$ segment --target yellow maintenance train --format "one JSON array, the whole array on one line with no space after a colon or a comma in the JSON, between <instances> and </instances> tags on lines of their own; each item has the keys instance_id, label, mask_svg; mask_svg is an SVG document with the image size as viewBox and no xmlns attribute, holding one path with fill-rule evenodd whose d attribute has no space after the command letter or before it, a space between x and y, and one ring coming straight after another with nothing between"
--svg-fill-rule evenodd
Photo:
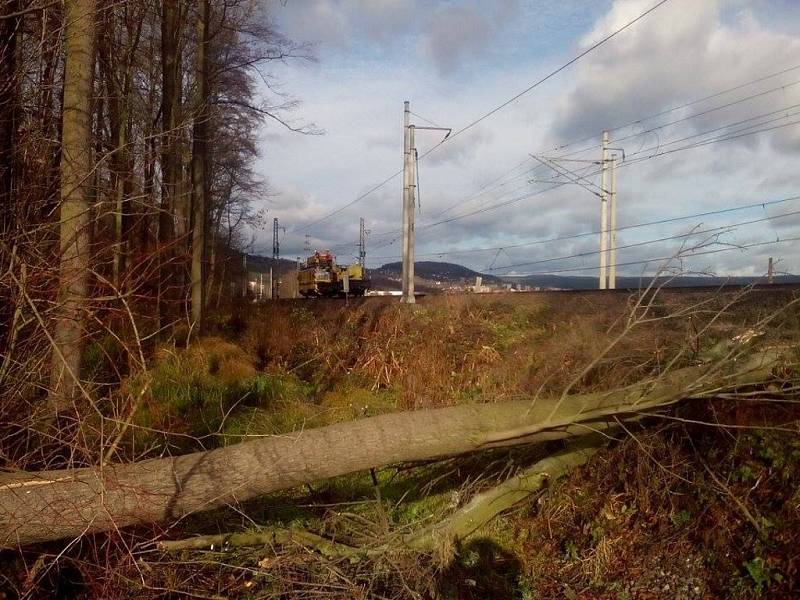
<instances>
[{"instance_id":1,"label":"yellow maintenance train","mask_svg":"<svg viewBox=\"0 0 800 600\"><path fill-rule=\"evenodd\" d=\"M305 264L299 268L297 273L299 293L305 297L340 297L346 294L357 296L363 296L370 286L370 281L366 276L365 270L361 264L345 265L337 265L335 258L329 250L316 252L305 260Z\"/></svg>"}]
</instances>

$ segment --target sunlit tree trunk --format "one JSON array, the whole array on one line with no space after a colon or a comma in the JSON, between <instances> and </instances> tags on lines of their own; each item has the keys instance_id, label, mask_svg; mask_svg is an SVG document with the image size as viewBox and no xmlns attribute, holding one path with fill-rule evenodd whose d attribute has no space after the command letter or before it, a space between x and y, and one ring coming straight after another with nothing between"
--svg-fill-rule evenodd
<instances>
[{"instance_id":1,"label":"sunlit tree trunk","mask_svg":"<svg viewBox=\"0 0 800 600\"><path fill-rule=\"evenodd\" d=\"M206 245L207 167L208 163L207 150L208 126L208 102L209 98L207 49L209 33L208 16L208 0L197 0L197 25L195 121L193 129L192 176L192 253L191 276L191 310L192 320L197 331L201 333L203 328L204 296L204 269Z\"/></svg>"},{"instance_id":2,"label":"sunlit tree trunk","mask_svg":"<svg viewBox=\"0 0 800 600\"><path fill-rule=\"evenodd\" d=\"M95 0L64 0L65 67L60 174L60 240L59 309L54 328L51 388L51 409L57 413L69 407L78 390L79 384L85 304L87 300L89 273L90 221L89 188L92 178L91 130L92 90Z\"/></svg>"},{"instance_id":3,"label":"sunlit tree trunk","mask_svg":"<svg viewBox=\"0 0 800 600\"><path fill-rule=\"evenodd\" d=\"M34 473L0 474L0 547L69 537L130 525L177 519L195 511L209 509L312 482L394 463L434 459L487 449L580 436L617 427L620 418L639 419L645 411L662 408L681 399L740 385L761 382L770 377L776 356L766 352L749 359L686 368L615 391L491 404L474 404L383 415L277 436L268 436L230 446L174 457L154 459L130 464Z\"/></svg>"}]
</instances>

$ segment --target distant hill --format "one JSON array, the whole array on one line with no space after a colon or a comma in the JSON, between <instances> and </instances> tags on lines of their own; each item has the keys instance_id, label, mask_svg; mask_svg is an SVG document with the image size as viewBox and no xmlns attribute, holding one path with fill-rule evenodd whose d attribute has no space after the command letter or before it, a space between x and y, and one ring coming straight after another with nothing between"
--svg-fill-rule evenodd
<instances>
[{"instance_id":1,"label":"distant hill","mask_svg":"<svg viewBox=\"0 0 800 600\"><path fill-rule=\"evenodd\" d=\"M534 275L526 277L503 277L503 281L520 283L536 287L566 289L595 289L599 286L597 277L579 276ZM700 276L680 276L670 279L661 277L660 282L666 287L697 287L729 285L745 285L765 282L764 277L722 277ZM646 277L621 277L617 276L617 288L631 288L635 289L647 286L651 280ZM800 283L800 276L787 275L774 277L774 283Z\"/></svg>"},{"instance_id":2,"label":"distant hill","mask_svg":"<svg viewBox=\"0 0 800 600\"><path fill-rule=\"evenodd\" d=\"M415 275L424 279L449 283L474 284L475 276L482 276L484 284L517 283L547 289L595 289L599 286L597 276L532 275L525 277L496 276L481 273L455 263L428 261L415 262ZM670 279L662 277L661 282L667 287L699 287L729 285L746 285L756 283L764 283L764 277L723 277L701 276L681 276ZM374 278L400 279L402 268L402 262L391 262L373 270ZM617 287L637 289L649 285L650 279L646 277L630 277L618 276ZM800 283L800 276L782 275L774 278L775 283Z\"/></svg>"},{"instance_id":3,"label":"distant hill","mask_svg":"<svg viewBox=\"0 0 800 600\"><path fill-rule=\"evenodd\" d=\"M415 275L420 278L451 283L467 283L474 284L476 276L482 276L484 284L501 284L504 280L495 276L483 274L458 264L432 261L420 261L415 263ZM374 271L384 276L396 278L402 275L402 262L391 262L383 265Z\"/></svg>"},{"instance_id":4,"label":"distant hill","mask_svg":"<svg viewBox=\"0 0 800 600\"><path fill-rule=\"evenodd\" d=\"M297 267L297 260L280 259L276 262L270 257L247 254L247 270L251 272L260 273L268 273L271 267L278 273L283 274L296 271Z\"/></svg>"},{"instance_id":5,"label":"distant hill","mask_svg":"<svg viewBox=\"0 0 800 600\"><path fill-rule=\"evenodd\" d=\"M547 289L569 289L580 290L597 288L597 276L534 275L523 277L498 276L481 273L459 264L433 261L417 261L415 265L415 275L425 281L419 287L421 291L436 292L435 282L450 284L473 285L477 276L482 276L484 285L497 285L505 283L517 283ZM764 282L764 277L722 277L700 276L680 276L670 280L662 279L666 287L699 287L729 285L744 285ZM247 255L247 271L258 273L268 273L271 267L288 282L286 275L293 275L296 270L296 260L279 259L277 265L271 257ZM375 289L399 289L402 270L402 262L392 262L375 269L369 269L368 273ZM617 280L617 287L635 289L646 286L651 282L649 278L619 276ZM788 275L774 277L774 283L793 283L800 284L800 276Z\"/></svg>"}]
</instances>

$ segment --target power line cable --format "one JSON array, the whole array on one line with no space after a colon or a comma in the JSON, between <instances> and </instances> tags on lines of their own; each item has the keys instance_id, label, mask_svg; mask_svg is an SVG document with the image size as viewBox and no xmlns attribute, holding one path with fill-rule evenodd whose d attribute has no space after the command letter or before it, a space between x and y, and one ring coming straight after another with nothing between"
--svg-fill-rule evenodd
<instances>
[{"instance_id":1,"label":"power line cable","mask_svg":"<svg viewBox=\"0 0 800 600\"><path fill-rule=\"evenodd\" d=\"M727 135L668 150L658 152L632 160L627 160L620 163L619 167L627 166L655 158L660 156L711 144L723 142L798 124L800 121L796 121L777 126L741 133L748 129L793 116L799 112L787 115L730 132L739 135ZM460 215L421 226L417 230L423 230L507 206L568 184L570 182L559 182L553 179L554 185L538 191L506 201L498 203ZM731 126L731 125L704 132L662 145L669 145L695 137L706 135L711 132ZM635 153L631 156L660 147L656 146ZM589 177L602 171L598 169L584 176Z\"/></svg>"},{"instance_id":2,"label":"power line cable","mask_svg":"<svg viewBox=\"0 0 800 600\"><path fill-rule=\"evenodd\" d=\"M788 87L800 84L800 79L799 80L756 94L703 111L660 125L651 128L646 130L610 140L609 143L618 143L630 139L648 134L670 126L712 113L773 92L783 90ZM600 145L594 144L571 152L562 154L551 158L562 159L596 149ZM752 118L738 122L743 123L750 120L777 113L787 109L786 107L778 110L769 112ZM795 104L787 108L792 108L799 105ZM732 124L721 128L735 125Z\"/></svg>"},{"instance_id":3,"label":"power line cable","mask_svg":"<svg viewBox=\"0 0 800 600\"><path fill-rule=\"evenodd\" d=\"M617 138L612 139L609 143L616 143L640 136L683 122L719 111L768 94L776 91L785 90L786 88L800 84L800 79L790 83L755 94L715 107L678 119L672 121L640 132Z\"/></svg>"},{"instance_id":4,"label":"power line cable","mask_svg":"<svg viewBox=\"0 0 800 600\"><path fill-rule=\"evenodd\" d=\"M738 135L728 135L701 141L688 145L668 150L659 151L654 153L631 160L625 161L619 165L621 167L627 165L635 164L658 157L673 153L692 149L712 144L738 139L752 135L780 129L800 124L800 120L796 120L785 124L749 131L745 130L755 127L780 120L800 114L800 112L795 112L776 119L774 119L731 132ZM634 154L638 154L645 151L641 151ZM670 142L670 144L678 142Z\"/></svg>"},{"instance_id":5,"label":"power line cable","mask_svg":"<svg viewBox=\"0 0 800 600\"><path fill-rule=\"evenodd\" d=\"M684 103L638 119L610 128L608 132L613 132L642 123L661 116L722 96L726 94L785 74L800 69L800 64L798 64L758 78L742 83L730 88L716 92L710 95ZM593 135L566 143L553 148L548 152L558 151L579 143L596 138L595 133Z\"/></svg>"},{"instance_id":6,"label":"power line cable","mask_svg":"<svg viewBox=\"0 0 800 600\"><path fill-rule=\"evenodd\" d=\"M684 254L679 253L675 255L649 258L640 260L616 263L616 267L636 265L690 258L697 256L706 255L735 250L744 250L752 248L796 241L800 240L800 236L766 241L756 242L748 244L731 244L727 247L719 249L695 252L691 252ZM597 270L601 267L597 266L569 268L535 272L516 275L505 275L508 277L522 278L537 275L545 275L572 272Z\"/></svg>"},{"instance_id":7,"label":"power line cable","mask_svg":"<svg viewBox=\"0 0 800 600\"><path fill-rule=\"evenodd\" d=\"M565 63L538 80L517 94L461 128L419 156L420 161L439 148L498 112L527 94L556 75L606 43L669 1L670 0L661 0L622 26L589 47ZM317 220L296 230L304 231L332 217L367 197L382 187L402 173L402 168L355 199L336 209Z\"/></svg>"},{"instance_id":8,"label":"power line cable","mask_svg":"<svg viewBox=\"0 0 800 600\"><path fill-rule=\"evenodd\" d=\"M800 80L791 82L714 107L664 124L653 127L644 131L613 139L609 143L616 143L651 133L661 129L727 108L800 84ZM687 103L636 120L609 130L614 131L658 117L728 93L798 69L800 64L771 74ZM469 199L453 204L433 217L437 218L461 204L465 204L471 200ZM576 151L553 158L561 158L594 149L598 146L594 145ZM590 138L583 139L565 144L556 148L556 150L570 146ZM786 108L761 115L766 116L780 112ZM730 125L740 124L758 117L753 118ZM498 178L501 179L515 169L513 169ZM794 105L788 108L793 108L800 105ZM537 168L534 172L541 170Z\"/></svg>"},{"instance_id":9,"label":"power line cable","mask_svg":"<svg viewBox=\"0 0 800 600\"><path fill-rule=\"evenodd\" d=\"M556 75L606 43L666 3L670 0L661 0L653 6L619 28L592 45L576 56L537 81L519 93L486 113L450 135L447 139L440 142L421 155L421 159L445 144L506 107L547 81Z\"/></svg>"},{"instance_id":10,"label":"power line cable","mask_svg":"<svg viewBox=\"0 0 800 600\"><path fill-rule=\"evenodd\" d=\"M649 115L610 129L608 131L617 131L714 98L787 73L799 69L800 65L796 65L692 101ZM756 98L799 84L798 80L709 109L644 131L612 140L611 143L615 143L650 133L663 128L717 111ZM385 185L390 181L402 173L401 169L371 188L354 200L333 211L327 215L296 230L303 231L339 213L365 198ZM517 99L556 73L556 71L505 103L451 135L448 140L460 134ZM594 137L589 136L556 147L549 151L563 149ZM597 144L559 156L558 158L569 156L595 149ZM445 140L419 156L421 159L447 141ZM415 113L411 113L419 118L436 126L433 122ZM459 204L457 203L444 210L440 215L447 212ZM579 55L572 62L583 56ZM561 67L566 68L571 62ZM650 10L658 8L658 4Z\"/></svg>"},{"instance_id":11,"label":"power line cable","mask_svg":"<svg viewBox=\"0 0 800 600\"><path fill-rule=\"evenodd\" d=\"M781 214L748 221L739 222L701 230L697 230L685 233L679 234L617 246L617 250L639 247L680 239L694 237L716 232L718 235L729 232L734 231L736 228L794 216L800 214L800 210L796 210ZM492 268L486 269L489 271L494 271L522 266L528 266L578 258L583 258L600 254L601 250L600 249L567 255L518 263L501 267Z\"/></svg>"},{"instance_id":12,"label":"power line cable","mask_svg":"<svg viewBox=\"0 0 800 600\"><path fill-rule=\"evenodd\" d=\"M729 136L722 136L709 140L705 140L682 147L656 152L652 154L623 162L618 165L619 168L631 165L672 153L723 142L799 124L800 120L784 124ZM416 230L423 231L438 226L508 206L548 192L568 184L570 182L558 182L554 180L554 184L549 187L530 193L463 214L420 226ZM376 245L375 250L391 245L400 238L396 237L387 243ZM787 116L743 128L747 129L785 118ZM710 132L703 132L683 139L706 135ZM601 171L599 169L586 176L595 175ZM658 147L653 147L636 153L643 152ZM664 145L669 145L683 140L675 141Z\"/></svg>"},{"instance_id":13,"label":"power line cable","mask_svg":"<svg viewBox=\"0 0 800 600\"><path fill-rule=\"evenodd\" d=\"M691 214L665 218L618 227L617 231L625 231L639 228L659 225L692 219L724 214L757 208L764 208L793 201L800 200L800 194L784 198L719 209ZM431 257L455 254L467 254L525 247L581 238L601 234L599 230L585 232L510 244L499 246L474 249L420 253L415 256L422 257ZM383 259L398 258L394 256L374 256L373 259Z\"/></svg>"}]
</instances>

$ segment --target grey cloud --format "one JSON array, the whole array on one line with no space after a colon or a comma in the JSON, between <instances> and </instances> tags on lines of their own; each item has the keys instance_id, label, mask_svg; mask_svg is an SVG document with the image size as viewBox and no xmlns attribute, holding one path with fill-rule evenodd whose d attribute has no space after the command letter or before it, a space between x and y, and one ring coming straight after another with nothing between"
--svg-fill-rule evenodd
<instances>
[{"instance_id":1,"label":"grey cloud","mask_svg":"<svg viewBox=\"0 0 800 600\"><path fill-rule=\"evenodd\" d=\"M494 137L490 129L479 126L446 143L441 149L433 152L421 162L420 167L421 171L430 167L439 167L446 164L462 166L476 158L480 153L484 152ZM426 148L430 148L440 140L443 132L427 132L419 131L416 135L416 145L420 154L424 153Z\"/></svg>"},{"instance_id":2,"label":"grey cloud","mask_svg":"<svg viewBox=\"0 0 800 600\"><path fill-rule=\"evenodd\" d=\"M342 7L350 16L351 21L355 23L358 29L367 36L377 41L386 42L392 38L401 37L407 34L409 27L415 20L415 8L418 3L414 0L345 0Z\"/></svg>"},{"instance_id":3,"label":"grey cloud","mask_svg":"<svg viewBox=\"0 0 800 600\"><path fill-rule=\"evenodd\" d=\"M479 13L471 6L447 5L434 10L426 24L421 44L422 53L432 60L440 74L447 75L458 69L464 59L476 56L484 50L489 41L492 24L486 16Z\"/></svg>"},{"instance_id":4,"label":"grey cloud","mask_svg":"<svg viewBox=\"0 0 800 600\"><path fill-rule=\"evenodd\" d=\"M554 127L555 135L562 139L598 133L604 128L618 125L768 74L795 63L800 45L799 39L764 29L749 13L739 14L730 24L721 20L720 1L691 3L692 10L688 12L686 3L673 3L667 5L603 48L578 68L577 79L572 90L561 103L559 116ZM784 92L764 96L667 129L661 133L663 142L680 137L775 110L800 101L800 90L787 88ZM646 123L648 127L707 109L797 79L796 72L692 107ZM633 2L615 2L611 11L584 40L586 44L596 41L650 5L642 0ZM753 147L758 143L748 135L730 143ZM797 144L796 138L787 133L786 144ZM724 130L711 136L725 135Z\"/></svg>"},{"instance_id":5,"label":"grey cloud","mask_svg":"<svg viewBox=\"0 0 800 600\"><path fill-rule=\"evenodd\" d=\"M348 45L350 37L350 26L346 14L340 10L338 4L332 0L305 0L301 2L289 2L276 9L276 15L280 20L282 26L289 37L299 42L306 42L343 47Z\"/></svg>"},{"instance_id":6,"label":"grey cloud","mask_svg":"<svg viewBox=\"0 0 800 600\"><path fill-rule=\"evenodd\" d=\"M303 0L299 2L289 2L277 8L276 13L287 33L293 39L305 42L318 43L340 49L349 49L360 36L383 44L408 35L409 25L414 23L414 11L418 0Z\"/></svg>"},{"instance_id":7,"label":"grey cloud","mask_svg":"<svg viewBox=\"0 0 800 600\"><path fill-rule=\"evenodd\" d=\"M423 228L444 208L469 198L538 147L592 134L599 141L600 129L649 114L777 70L797 61L798 39L775 33L740 11L721 17L714 1L673 0L654 24L647 19L592 54L558 80L454 140L421 162L422 214L418 216L417 252L511 245L516 242L596 231L599 219L597 198L577 186L565 186L551 192L430 229ZM279 188L291 188L271 208L288 224L307 224L361 194L400 166L399 106L407 88L419 89L421 96L411 95L420 112L446 125L463 125L503 98L514 81L542 68L531 62L485 74L483 89L468 78L441 79L412 56L401 70L385 68L383 63L358 69L363 78L348 80L354 102L342 102L342 83L336 69L363 60L362 48L381 35L394 36L390 23L382 25L380 11L359 16L354 13L358 0L340 0L339 7L346 7L346 29L354 36L348 50L335 59L332 73L316 91L316 109L338 124L326 138L295 138L273 162L265 162ZM797 148L800 126L669 155L618 170L620 224L632 224L788 196L794 193L793 157L785 154ZM396 179L358 204L312 230L314 246L325 247L356 241L359 215L375 233L370 239L368 257L396 256L400 243L382 246L398 235L377 235L397 230L400 219L400 181ZM654 145L662 149L672 140L800 101L799 85L795 97L792 89L710 114L639 139L623 142L628 153ZM495 266L591 251L597 247L597 234L579 238L494 252L445 255L440 258L483 270L496 259ZM783 258L788 271L800 245L788 244L688 258L683 265L688 269L762 273L767 255ZM479 31L478 43L466 42L462 31L454 40L442 39L439 51L452 68L483 53L491 62L493 49ZM582 42L586 44L620 25L651 5L649 0L616 2L613 9ZM798 221L790 218L740 229L727 237L733 241L755 241L790 236ZM526 186L525 176L449 212L449 217L490 205L543 186ZM699 223L683 221L621 232L621 245L686 232ZM672 255L680 243L663 242L619 251L621 262ZM458 6L480 20L490 39L500 29L503 17L470 0ZM764 216L756 210L698 219L706 228ZM697 111L800 76L798 72L692 108ZM530 267L534 270L596 266L596 255ZM287 235L286 253L302 248L303 235ZM421 152L434 143L433 134L418 133ZM430 23L408 26L403 35L417 35L412 27L422 26L427 37ZM639 275L642 265L620 268L624 274ZM432 47L425 47L422 58L434 59ZM395 11L403 11L405 3L389 1ZM365 115L375 115L375 126L366 125ZM574 273L596 276L596 270ZM441 2L440 11L454 6ZM524 117L535 113L535 123Z\"/></svg>"}]
</instances>

